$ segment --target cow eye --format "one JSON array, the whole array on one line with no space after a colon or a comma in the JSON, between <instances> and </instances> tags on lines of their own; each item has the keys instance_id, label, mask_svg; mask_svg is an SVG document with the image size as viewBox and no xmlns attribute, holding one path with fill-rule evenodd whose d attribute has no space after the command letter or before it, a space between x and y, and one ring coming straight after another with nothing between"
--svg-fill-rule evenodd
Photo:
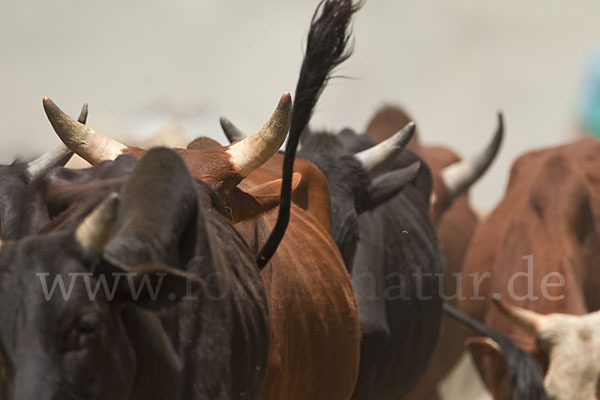
<instances>
[{"instance_id":1,"label":"cow eye","mask_svg":"<svg viewBox=\"0 0 600 400\"><path fill-rule=\"evenodd\" d=\"M89 334L94 332L97 328L99 324L99 320L97 315L93 314L86 314L81 317L79 321L79 332L83 334Z\"/></svg>"},{"instance_id":2,"label":"cow eye","mask_svg":"<svg viewBox=\"0 0 600 400\"><path fill-rule=\"evenodd\" d=\"M65 338L64 347L65 351L75 351L83 349L95 341L96 333L100 325L100 320L99 315L93 312L83 314L73 321Z\"/></svg>"}]
</instances>

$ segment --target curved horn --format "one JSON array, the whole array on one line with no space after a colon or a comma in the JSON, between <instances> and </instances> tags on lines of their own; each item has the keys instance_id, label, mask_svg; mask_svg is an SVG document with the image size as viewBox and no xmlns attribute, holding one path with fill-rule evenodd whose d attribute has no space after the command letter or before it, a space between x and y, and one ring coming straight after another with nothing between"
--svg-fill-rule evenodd
<instances>
[{"instance_id":1,"label":"curved horn","mask_svg":"<svg viewBox=\"0 0 600 400\"><path fill-rule=\"evenodd\" d=\"M292 103L291 95L286 91L282 96L274 112L269 120L255 133L249 137L231 145L226 150L230 157L230 161L234 169L240 176L245 177L269 159L281 146L285 140L290 126Z\"/></svg>"},{"instance_id":2,"label":"curved horn","mask_svg":"<svg viewBox=\"0 0 600 400\"><path fill-rule=\"evenodd\" d=\"M247 138L248 136L233 124L229 119L225 117L221 117L219 121L223 131L230 143L233 143Z\"/></svg>"},{"instance_id":3,"label":"curved horn","mask_svg":"<svg viewBox=\"0 0 600 400\"><path fill-rule=\"evenodd\" d=\"M64 166L69 160L73 153L72 151L63 145L62 145L50 151L27 163L27 172L30 178L31 178L50 168L58 166ZM88 106L86 102L83 106L78 119L78 122L85 124L87 119L88 111Z\"/></svg>"},{"instance_id":4,"label":"curved horn","mask_svg":"<svg viewBox=\"0 0 600 400\"><path fill-rule=\"evenodd\" d=\"M495 158L500 148L503 139L504 131L503 115L500 111L498 114L498 126L495 134L491 142L483 152L477 156L469 160L464 160L451 165L443 169L441 173L442 178L449 193L449 199L452 199L467 191L487 170Z\"/></svg>"},{"instance_id":5,"label":"curved horn","mask_svg":"<svg viewBox=\"0 0 600 400\"><path fill-rule=\"evenodd\" d=\"M386 140L370 148L355 154L355 156L361 163L364 168L372 177L383 171L395 160L411 139L415 130L415 126L414 122L410 122L401 130Z\"/></svg>"},{"instance_id":6,"label":"curved horn","mask_svg":"<svg viewBox=\"0 0 600 400\"><path fill-rule=\"evenodd\" d=\"M245 139L249 136L236 126L232 121L225 117L220 117L219 121L223 131L230 143L234 143L241 140ZM298 147L298 151L302 146L302 142L311 136L311 128L307 125L304 129L301 135L301 142Z\"/></svg>"},{"instance_id":7,"label":"curved horn","mask_svg":"<svg viewBox=\"0 0 600 400\"><path fill-rule=\"evenodd\" d=\"M508 317L520 327L533 336L538 336L541 329L546 322L548 318L547 316L539 313L516 306L507 304L502 301L499 294L494 294L492 298L494 303L502 313Z\"/></svg>"},{"instance_id":8,"label":"curved horn","mask_svg":"<svg viewBox=\"0 0 600 400\"><path fill-rule=\"evenodd\" d=\"M116 193L112 193L87 216L76 229L75 234L75 238L86 254L90 256L96 256L102 252L106 243L110 240L118 214L119 208L119 195Z\"/></svg>"},{"instance_id":9,"label":"curved horn","mask_svg":"<svg viewBox=\"0 0 600 400\"><path fill-rule=\"evenodd\" d=\"M93 165L97 164L103 161L114 159L122 153L126 146L74 120L67 115L46 96L43 100L43 105L47 116L55 131L61 140L67 147Z\"/></svg>"}]
</instances>

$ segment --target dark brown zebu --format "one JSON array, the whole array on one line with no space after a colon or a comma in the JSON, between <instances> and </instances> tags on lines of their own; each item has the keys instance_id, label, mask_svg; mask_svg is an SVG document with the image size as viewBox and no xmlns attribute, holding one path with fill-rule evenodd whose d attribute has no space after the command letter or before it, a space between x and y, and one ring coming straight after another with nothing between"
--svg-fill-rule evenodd
<instances>
[{"instance_id":1,"label":"dark brown zebu","mask_svg":"<svg viewBox=\"0 0 600 400\"><path fill-rule=\"evenodd\" d=\"M158 399L259 398L265 374L269 341L267 305L263 286L253 255L239 234L226 219L224 206L216 193L205 183L193 180L183 162L171 149L153 149L139 161L126 155L85 170L54 169L38 177L32 184L28 207L38 218L45 215L47 223L21 241L5 242L0 248L1 346L3 376L2 399ZM66 283L66 293L54 284L59 280Z\"/></svg>"}]
</instances>

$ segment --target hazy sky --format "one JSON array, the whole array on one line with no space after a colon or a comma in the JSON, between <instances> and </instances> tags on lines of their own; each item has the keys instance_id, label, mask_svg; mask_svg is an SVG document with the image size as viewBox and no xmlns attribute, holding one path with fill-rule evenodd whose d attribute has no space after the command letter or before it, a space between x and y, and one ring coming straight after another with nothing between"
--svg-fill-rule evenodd
<instances>
[{"instance_id":1,"label":"hazy sky","mask_svg":"<svg viewBox=\"0 0 600 400\"><path fill-rule=\"evenodd\" d=\"M0 119L3 123L0 161L9 162L16 156L43 152L58 143L40 105L43 96L49 96L67 112L76 116L83 101L90 104L89 126L121 138L143 138L172 120L181 123L188 136L208 135L224 141L218 125L218 116L227 115L247 131L257 128L269 116L282 92L294 89L309 21L317 1L279 0L229 1L225 0L117 1L57 0L50 2L27 0L0 0L0 91ZM413 113L426 143L446 143L465 156L474 153L485 144L494 130L496 110L504 109L508 136L498 162L472 193L476 207L489 210L502 195L510 165L517 155L529 149L563 142L573 137L583 69L593 50L600 47L600 2L589 0L567 2L560 0L499 1L459 0L370 0L355 18L355 54L338 73L354 78L334 80L319 103L313 125L337 129L348 126L361 130L377 107L385 102L402 103Z\"/></svg>"}]
</instances>

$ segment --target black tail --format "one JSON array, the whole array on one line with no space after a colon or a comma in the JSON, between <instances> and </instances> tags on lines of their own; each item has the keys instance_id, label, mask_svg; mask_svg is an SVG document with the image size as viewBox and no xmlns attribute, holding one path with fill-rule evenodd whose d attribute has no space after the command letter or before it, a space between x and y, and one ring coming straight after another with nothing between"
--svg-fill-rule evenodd
<instances>
[{"instance_id":1,"label":"black tail","mask_svg":"<svg viewBox=\"0 0 600 400\"><path fill-rule=\"evenodd\" d=\"M312 18L307 40L306 50L296 88L289 135L285 153L282 176L282 186L278 218L275 226L269 237L257 256L257 263L261 269L265 266L275 252L286 230L290 215L292 173L293 175L293 165L300 136L310 119L315 105L321 93L335 68L350 57L352 50L348 45L351 34L349 27L352 15L360 8L361 3L354 4L352 0L321 0Z\"/></svg>"},{"instance_id":2,"label":"black tail","mask_svg":"<svg viewBox=\"0 0 600 400\"><path fill-rule=\"evenodd\" d=\"M453 318L469 327L480 334L496 341L503 351L507 363L508 371L508 383L514 400L550 400L543 387L543 378L537 365L530 355L519 347L509 338L487 327L482 323L462 313L448 304L444 303L443 308L445 312Z\"/></svg>"}]
</instances>

